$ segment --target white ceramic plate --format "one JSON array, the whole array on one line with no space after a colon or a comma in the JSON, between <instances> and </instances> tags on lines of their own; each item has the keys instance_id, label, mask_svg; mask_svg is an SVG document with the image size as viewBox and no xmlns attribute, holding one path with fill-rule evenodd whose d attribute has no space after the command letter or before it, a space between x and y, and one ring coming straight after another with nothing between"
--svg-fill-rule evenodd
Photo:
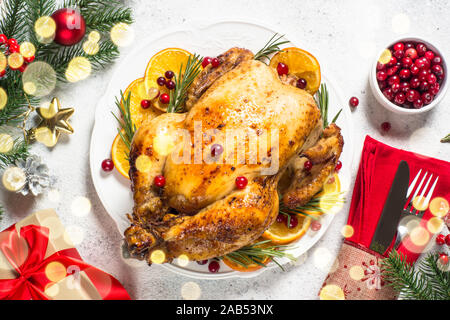
<instances>
[{"instance_id":1,"label":"white ceramic plate","mask_svg":"<svg viewBox=\"0 0 450 320\"><path fill-rule=\"evenodd\" d=\"M206 56L215 56L234 46L246 47L256 53L277 31L256 23L237 21L224 21L205 26L198 26L181 30L174 30L146 39L142 39L140 46L133 51L117 68L105 94L97 106L95 118L95 124L92 134L90 152L90 162L91 172L96 190L106 210L116 222L119 230L122 234L129 224L125 214L132 211L133 203L129 180L125 179L116 170L112 173L104 173L101 169L101 163L104 159L109 158L111 145L117 133L116 121L110 112L117 112L114 98L134 80L143 76L148 61L152 55L165 48L172 47L179 47ZM328 70L324 70L322 63L322 81L327 84L329 92L329 117L333 118L340 108L344 109L338 121L338 125L342 128L345 144L341 159L344 165L340 172L342 190L347 191L349 187L353 145L352 138L352 126L349 109L340 95L335 82L330 79ZM208 272L207 265L200 266L194 261L185 266L179 266L176 261L171 264L163 264L164 267L174 272L196 278L207 279L217 279L233 277L248 277L255 276L269 268L263 268L255 272L243 273L235 271L222 264L219 272L213 274ZM296 243L291 253L296 257L300 256L312 247L326 231L334 218L334 214L326 214L321 221L323 227L317 232L310 231ZM296 46L296 39L286 35L286 38L292 42L292 46ZM280 262L286 263L290 261L286 259ZM273 263L268 267L277 267Z\"/></svg>"}]
</instances>

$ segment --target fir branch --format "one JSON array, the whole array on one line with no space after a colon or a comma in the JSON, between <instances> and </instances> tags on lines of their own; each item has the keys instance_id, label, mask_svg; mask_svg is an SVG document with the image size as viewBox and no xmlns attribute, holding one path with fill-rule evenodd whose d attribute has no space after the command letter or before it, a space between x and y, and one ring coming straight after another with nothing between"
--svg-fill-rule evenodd
<instances>
[{"instance_id":1,"label":"fir branch","mask_svg":"<svg viewBox=\"0 0 450 320\"><path fill-rule=\"evenodd\" d=\"M25 14L25 18L27 26L29 38L28 40L32 42L35 46L37 51L39 51L42 45L37 39L34 27L36 20L43 16L50 16L56 9L56 5L55 0L24 0L26 7Z\"/></svg>"},{"instance_id":2,"label":"fir branch","mask_svg":"<svg viewBox=\"0 0 450 320\"><path fill-rule=\"evenodd\" d=\"M229 253L219 259L226 258L236 263L245 268L248 268L250 265L255 264L265 267L264 261L269 258L275 263L284 271L283 267L281 265L275 258L282 258L286 257L293 261L296 260L294 256L286 252L288 250L293 248L287 245L270 245L271 240L265 240L249 245L245 246L233 252Z\"/></svg>"},{"instance_id":3,"label":"fir branch","mask_svg":"<svg viewBox=\"0 0 450 320\"><path fill-rule=\"evenodd\" d=\"M16 161L20 159L26 159L29 155L28 150L28 146L23 139L16 139L13 146L12 150L6 153L0 153L0 168L3 168L9 165L15 164Z\"/></svg>"},{"instance_id":4,"label":"fir branch","mask_svg":"<svg viewBox=\"0 0 450 320\"><path fill-rule=\"evenodd\" d=\"M274 53L277 52L281 51L280 47L284 44L289 43L289 41L283 40L285 41L280 41L284 36L285 35L274 34L262 49L261 49L254 55L254 59L256 60L260 60L261 61L265 59L270 59L269 55Z\"/></svg>"},{"instance_id":5,"label":"fir branch","mask_svg":"<svg viewBox=\"0 0 450 320\"><path fill-rule=\"evenodd\" d=\"M431 286L434 293L434 298L440 300L450 300L450 272L441 270L441 269L438 265L439 257L439 253L430 253L424 260L420 266L419 269L428 280L428 282Z\"/></svg>"},{"instance_id":6,"label":"fir branch","mask_svg":"<svg viewBox=\"0 0 450 320\"><path fill-rule=\"evenodd\" d=\"M25 13L25 2L22 0L3 0L4 5L3 10L0 17L0 33L4 34L9 38L13 37L20 42L24 39L26 35L27 35L25 31L27 27L25 21L22 17Z\"/></svg>"},{"instance_id":7,"label":"fir branch","mask_svg":"<svg viewBox=\"0 0 450 320\"><path fill-rule=\"evenodd\" d=\"M393 249L387 258L381 260L382 275L389 285L396 291L401 294L402 298L408 299L427 300L432 300L436 298L428 278L420 271L415 271L413 265L408 263L403 255L394 250Z\"/></svg>"},{"instance_id":8,"label":"fir branch","mask_svg":"<svg viewBox=\"0 0 450 320\"><path fill-rule=\"evenodd\" d=\"M192 55L194 56L189 56L183 75L183 65L181 65L178 75L175 75L175 83L176 85L174 90L170 91L170 101L167 109L167 113L182 112L184 108L184 103L187 97L187 92L189 88L201 70L202 58L197 54Z\"/></svg>"},{"instance_id":9,"label":"fir branch","mask_svg":"<svg viewBox=\"0 0 450 320\"><path fill-rule=\"evenodd\" d=\"M112 113L114 117L117 121L119 125L118 132L125 145L127 146L128 150L131 150L131 143L133 138L136 131L136 126L132 123L131 116L130 108L131 98L131 93L130 91L125 99L123 93L121 90L120 93L121 98L120 100L116 98L116 105L119 110L121 116L117 117L114 113Z\"/></svg>"},{"instance_id":10,"label":"fir branch","mask_svg":"<svg viewBox=\"0 0 450 320\"><path fill-rule=\"evenodd\" d=\"M450 134L448 134L448 135L441 139L440 142L445 143L446 143L450 142Z\"/></svg>"}]
</instances>

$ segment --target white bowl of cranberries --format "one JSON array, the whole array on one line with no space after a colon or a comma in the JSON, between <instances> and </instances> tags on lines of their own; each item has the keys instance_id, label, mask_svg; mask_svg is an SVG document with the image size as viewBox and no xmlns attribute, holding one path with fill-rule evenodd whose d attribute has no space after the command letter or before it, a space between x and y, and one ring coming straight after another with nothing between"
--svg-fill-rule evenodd
<instances>
[{"instance_id":1,"label":"white bowl of cranberries","mask_svg":"<svg viewBox=\"0 0 450 320\"><path fill-rule=\"evenodd\" d=\"M370 83L372 91L379 103L388 109L396 113L403 114L416 114L428 111L438 104L444 96L448 87L446 63L442 54L434 45L420 38L409 37L400 39L391 43L381 51L373 65L370 76Z\"/></svg>"}]
</instances>

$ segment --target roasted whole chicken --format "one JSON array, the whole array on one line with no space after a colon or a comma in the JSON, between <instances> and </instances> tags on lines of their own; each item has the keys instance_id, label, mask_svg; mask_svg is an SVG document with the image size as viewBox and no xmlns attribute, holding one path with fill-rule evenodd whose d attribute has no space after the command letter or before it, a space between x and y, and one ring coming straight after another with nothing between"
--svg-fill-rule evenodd
<instances>
[{"instance_id":1,"label":"roasted whole chicken","mask_svg":"<svg viewBox=\"0 0 450 320\"><path fill-rule=\"evenodd\" d=\"M343 149L343 140L339 128L333 123L324 130L319 109L309 93L290 84L289 77L280 78L274 69L259 61L253 59L253 53L247 49L233 48L219 56L220 66L214 69L209 65L199 74L187 93L186 113L165 113L144 123L134 135L130 156L130 174L135 205L130 219L131 225L124 233L131 253L151 263L151 255L156 250L164 252L164 263L185 254L190 260L201 260L224 255L254 242L276 219L281 201L288 207L293 208L306 204L322 187L325 181L333 171ZM243 189L237 188L235 181L237 177L245 177L249 184ZM165 185L162 189L154 185L154 178L159 175L165 176ZM312 169L306 171L304 164L307 160L313 163Z\"/></svg>"}]
</instances>

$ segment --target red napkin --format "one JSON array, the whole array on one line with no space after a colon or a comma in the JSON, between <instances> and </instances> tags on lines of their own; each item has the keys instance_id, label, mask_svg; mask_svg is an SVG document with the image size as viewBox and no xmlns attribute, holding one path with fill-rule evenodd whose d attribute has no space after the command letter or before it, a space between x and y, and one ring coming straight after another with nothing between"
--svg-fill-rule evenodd
<instances>
[{"instance_id":1,"label":"red napkin","mask_svg":"<svg viewBox=\"0 0 450 320\"><path fill-rule=\"evenodd\" d=\"M382 255L369 249L374 234L392 183L399 164L403 160L407 161L410 169L410 184L420 169L422 169L422 175L427 171L435 177L440 176L432 197L442 197L450 201L450 163L388 146L367 136L365 140L358 172L355 183L347 224L353 227L354 234L345 240L333 266L337 266L327 275L319 294L322 299L377 300L385 300L396 299L397 294L392 288L384 283L380 266L380 260L387 256L390 251L389 249ZM407 237L399 248L400 252L405 255L408 262L413 262L417 260L423 247L414 246ZM427 230L427 222L433 215L427 209L420 224ZM427 231L430 240L433 236Z\"/></svg>"},{"instance_id":2,"label":"red napkin","mask_svg":"<svg viewBox=\"0 0 450 320\"><path fill-rule=\"evenodd\" d=\"M358 173L356 179L352 197L348 220L348 225L352 226L354 230L353 236L345 240L366 248L369 247L376 228L398 166L401 160L407 161L410 169L410 182L412 181L420 169L422 169L422 176L426 170L434 175L432 177L440 176L432 197L433 198L438 196L450 200L450 163L445 161L402 150L388 146L368 136L367 136L364 144ZM399 251L407 255L407 262L414 262L418 258L420 254L408 251L403 245L399 247ZM422 224L433 216L429 210L424 213Z\"/></svg>"}]
</instances>

